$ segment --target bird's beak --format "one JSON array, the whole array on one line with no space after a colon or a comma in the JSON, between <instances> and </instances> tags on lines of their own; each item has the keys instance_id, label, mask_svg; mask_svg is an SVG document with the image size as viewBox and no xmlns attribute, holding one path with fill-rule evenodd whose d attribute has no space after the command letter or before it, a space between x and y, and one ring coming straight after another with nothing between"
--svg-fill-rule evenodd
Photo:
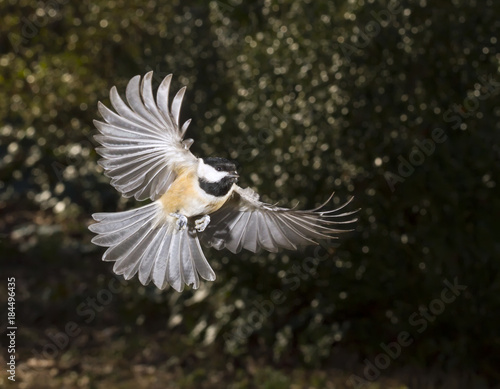
<instances>
[{"instance_id":1,"label":"bird's beak","mask_svg":"<svg viewBox=\"0 0 500 389\"><path fill-rule=\"evenodd\" d=\"M228 177L235 179L236 182L239 177L238 173L235 171L231 172L228 175Z\"/></svg>"}]
</instances>

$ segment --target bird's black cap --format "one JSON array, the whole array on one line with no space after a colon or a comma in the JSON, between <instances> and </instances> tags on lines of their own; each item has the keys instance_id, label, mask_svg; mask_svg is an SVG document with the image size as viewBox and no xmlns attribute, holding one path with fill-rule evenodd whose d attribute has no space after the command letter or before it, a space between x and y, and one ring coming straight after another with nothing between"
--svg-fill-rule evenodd
<instances>
[{"instance_id":1,"label":"bird's black cap","mask_svg":"<svg viewBox=\"0 0 500 389\"><path fill-rule=\"evenodd\" d=\"M219 168L224 171L231 172L235 171L236 169L236 163L233 161L224 158L218 157L209 157L203 159L204 163L211 166L215 168Z\"/></svg>"}]
</instances>

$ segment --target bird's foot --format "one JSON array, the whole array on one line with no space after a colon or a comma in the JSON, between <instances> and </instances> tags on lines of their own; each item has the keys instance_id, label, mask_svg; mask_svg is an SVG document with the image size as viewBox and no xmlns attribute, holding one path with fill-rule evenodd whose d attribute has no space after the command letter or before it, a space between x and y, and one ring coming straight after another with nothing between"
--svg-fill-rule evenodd
<instances>
[{"instance_id":1,"label":"bird's foot","mask_svg":"<svg viewBox=\"0 0 500 389\"><path fill-rule=\"evenodd\" d=\"M210 216L208 215L204 215L203 217L195 221L195 229L199 232L203 232L209 224L210 222Z\"/></svg>"},{"instance_id":2,"label":"bird's foot","mask_svg":"<svg viewBox=\"0 0 500 389\"><path fill-rule=\"evenodd\" d=\"M188 221L187 217L181 214L175 213L171 213L170 216L177 218L176 225L177 230L182 230L186 229Z\"/></svg>"}]
</instances>

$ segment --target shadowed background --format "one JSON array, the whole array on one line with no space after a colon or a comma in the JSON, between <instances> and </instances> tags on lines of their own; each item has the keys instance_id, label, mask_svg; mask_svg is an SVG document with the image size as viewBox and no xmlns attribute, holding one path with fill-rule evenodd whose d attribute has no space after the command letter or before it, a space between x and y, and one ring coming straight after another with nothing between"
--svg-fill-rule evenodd
<instances>
[{"instance_id":1,"label":"shadowed background","mask_svg":"<svg viewBox=\"0 0 500 389\"><path fill-rule=\"evenodd\" d=\"M2 280L0 295L6 302L7 277L16 277L17 379L24 388L63 387L241 388L336 387L487 388L499 383L500 264L499 260L500 94L500 5L493 1L295 1L80 1L5 1L0 1L0 247ZM194 119L186 135L196 140L191 150L198 156L219 156L238 160L242 186L252 186L268 201L307 209L318 205L335 190L334 205L355 195L354 207L362 207L357 232L345 240L295 252L232 254L226 251L205 251L218 280L182 293L142 286L136 278L125 283L111 273L112 264L100 261L104 250L91 244L87 227L94 212L124 210L139 204L119 197L96 162L93 119L98 118L97 100L109 105L108 92L114 84L122 94L130 77L153 70L155 89L167 74L174 73L173 90L188 85L180 120ZM13 386L3 368L0 380Z\"/></svg>"}]
</instances>

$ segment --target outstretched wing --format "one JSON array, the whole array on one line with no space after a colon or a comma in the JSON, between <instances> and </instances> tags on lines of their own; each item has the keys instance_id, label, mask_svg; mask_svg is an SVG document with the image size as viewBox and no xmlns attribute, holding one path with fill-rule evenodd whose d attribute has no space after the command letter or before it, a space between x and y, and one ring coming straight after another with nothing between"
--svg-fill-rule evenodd
<instances>
[{"instance_id":1,"label":"outstretched wing","mask_svg":"<svg viewBox=\"0 0 500 389\"><path fill-rule=\"evenodd\" d=\"M105 122L93 121L100 134L94 137L102 145L95 150L103 157L98 163L105 169L105 175L111 178L111 184L125 197L134 197L138 200L150 199L155 200L165 193L179 170L196 162L196 157L188 150L193 140L189 139L183 141L183 137L191 120L189 120L179 127L179 117L181 105L185 92L185 87L178 91L169 108L169 92L172 75L165 77L158 89L155 103L151 83L153 72L148 72L143 79L137 75L129 81L126 90L127 105L118 94L115 86L110 91L110 99L116 113L99 102L98 108Z\"/></svg>"},{"instance_id":2,"label":"outstretched wing","mask_svg":"<svg viewBox=\"0 0 500 389\"><path fill-rule=\"evenodd\" d=\"M210 281L215 280L215 274L204 256L196 233L192 228L179 231L175 228L175 222L171 216L165 216L161 201L156 201L139 208L123 212L105 213L97 213L92 216L98 222L89 226L90 231L99 234L92 239L93 243L100 246L109 247L103 257L103 261L116 261L113 270L116 274L123 275L127 280L137 274L141 283L147 285L151 280L158 288L163 289L170 285L179 292L183 290L184 284L191 285L196 290L200 284L199 276Z\"/></svg>"},{"instance_id":3,"label":"outstretched wing","mask_svg":"<svg viewBox=\"0 0 500 389\"><path fill-rule=\"evenodd\" d=\"M277 252L279 248L295 249L299 246L317 244L316 239L335 239L341 234L350 231L357 219L351 216L358 210L346 212L341 211L352 201L352 198L347 202L338 208L330 211L320 211L330 201L331 197L321 206L312 210L296 210L283 208L260 202L257 194L249 188L245 189L236 186L232 196L221 209L211 215L211 222L204 232L200 234L201 241L208 246L220 249L226 248L235 254L244 249L254 252L262 248L272 252Z\"/></svg>"}]
</instances>

